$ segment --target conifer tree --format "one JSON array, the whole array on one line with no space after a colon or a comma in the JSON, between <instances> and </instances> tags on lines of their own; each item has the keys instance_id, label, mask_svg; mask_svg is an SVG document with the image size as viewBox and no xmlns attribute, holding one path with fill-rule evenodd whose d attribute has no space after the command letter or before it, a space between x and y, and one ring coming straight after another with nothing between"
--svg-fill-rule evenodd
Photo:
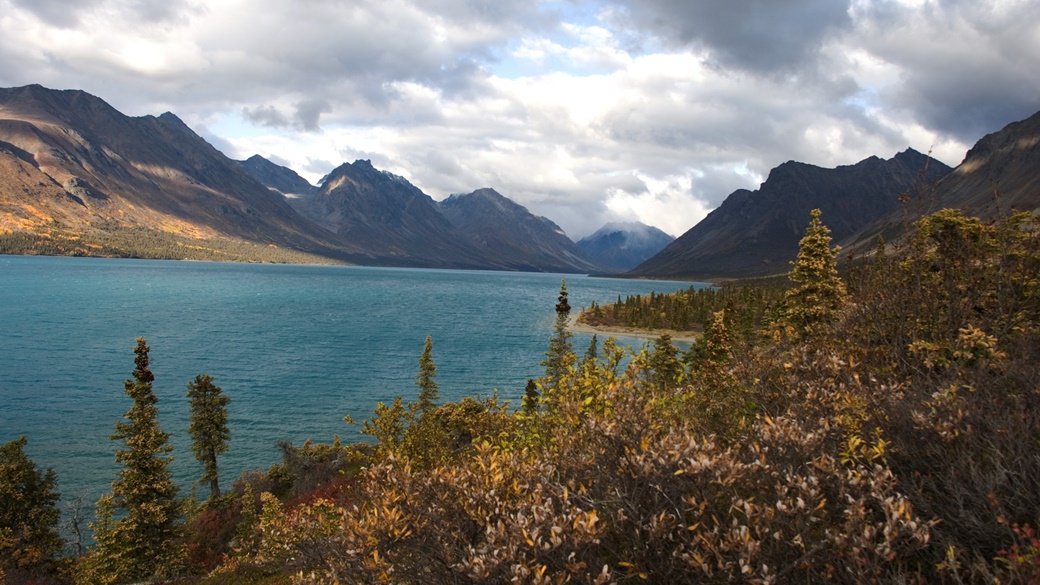
<instances>
[{"instance_id":1,"label":"conifer tree","mask_svg":"<svg viewBox=\"0 0 1040 585\"><path fill-rule=\"evenodd\" d=\"M598 339L596 334L593 334L589 345L584 355L583 360L583 364L590 364L594 362L598 359Z\"/></svg>"},{"instance_id":2,"label":"conifer tree","mask_svg":"<svg viewBox=\"0 0 1040 585\"><path fill-rule=\"evenodd\" d=\"M669 334L663 334L654 341L654 349L648 357L651 381L658 389L663 390L674 386L681 382L683 371L682 362L678 359L679 350L673 345Z\"/></svg>"},{"instance_id":3,"label":"conifer tree","mask_svg":"<svg viewBox=\"0 0 1040 585\"><path fill-rule=\"evenodd\" d=\"M422 354L419 360L420 367L416 378L416 382L420 390L418 398L417 410L420 416L427 415L433 412L436 407L436 402L439 397L439 388L434 379L436 375L436 368L432 356L432 336L427 336Z\"/></svg>"},{"instance_id":4,"label":"conifer tree","mask_svg":"<svg viewBox=\"0 0 1040 585\"><path fill-rule=\"evenodd\" d=\"M538 404L539 394L537 385L534 379L529 379L526 385L524 395L522 399L522 406L523 412L529 415L534 414L538 409Z\"/></svg>"},{"instance_id":5,"label":"conifer tree","mask_svg":"<svg viewBox=\"0 0 1040 585\"><path fill-rule=\"evenodd\" d=\"M830 230L820 222L820 209L813 209L811 213L811 222L800 242L800 248L788 277L795 285L786 292L780 317L781 323L798 337L810 336L821 332L835 318L846 301L847 295L846 287L838 275L835 258L841 247L830 248Z\"/></svg>"},{"instance_id":6,"label":"conifer tree","mask_svg":"<svg viewBox=\"0 0 1040 585\"><path fill-rule=\"evenodd\" d=\"M217 459L217 455L226 452L231 435L227 423L227 406L231 399L222 393L222 388L213 384L212 377L206 374L200 374L187 385L187 396L190 402L190 422L189 433L192 439L192 453L203 466L204 472L200 479L200 483L209 483L210 491L209 499L214 502L220 495Z\"/></svg>"},{"instance_id":7,"label":"conifer tree","mask_svg":"<svg viewBox=\"0 0 1040 585\"><path fill-rule=\"evenodd\" d=\"M93 524L95 543L83 565L82 580L91 583L128 583L175 574L183 560L182 549L175 543L181 532L181 505L177 498L178 487L173 483L169 467L172 457L163 457L173 449L168 442L169 435L161 430L158 421L157 399L152 389L154 378L149 365L149 348L144 338L138 338L134 351L136 355L133 379L125 382L125 393L133 399L133 405L122 421L116 423L112 440L124 442L125 448L115 451L116 460L124 466L117 480L112 483L112 493L102 497L98 503L97 522ZM117 517L116 510L124 512Z\"/></svg>"},{"instance_id":8,"label":"conifer tree","mask_svg":"<svg viewBox=\"0 0 1040 585\"><path fill-rule=\"evenodd\" d=\"M28 440L23 436L0 446L0 576L7 572L8 578L46 571L65 543L56 529L60 513L56 505L60 496L55 490L56 475L52 469L43 470L37 469L36 464L23 452ZM0 583L5 581L0 577Z\"/></svg>"},{"instance_id":9,"label":"conifer tree","mask_svg":"<svg viewBox=\"0 0 1040 585\"><path fill-rule=\"evenodd\" d=\"M732 360L732 345L727 327L725 323L725 310L713 312L704 332L704 360L712 367L723 368L728 367Z\"/></svg>"},{"instance_id":10,"label":"conifer tree","mask_svg":"<svg viewBox=\"0 0 1040 585\"><path fill-rule=\"evenodd\" d=\"M550 340L550 345L542 364L546 369L545 377L546 383L545 387L555 389L574 359L570 340L571 334L568 329L570 308L565 280L561 280L561 285L557 303L555 308L556 316L553 336Z\"/></svg>"},{"instance_id":11,"label":"conifer tree","mask_svg":"<svg viewBox=\"0 0 1040 585\"><path fill-rule=\"evenodd\" d=\"M876 239L876 244L874 258L874 270L879 271L883 268L884 264L886 249L886 243L882 234L879 233Z\"/></svg>"}]
</instances>

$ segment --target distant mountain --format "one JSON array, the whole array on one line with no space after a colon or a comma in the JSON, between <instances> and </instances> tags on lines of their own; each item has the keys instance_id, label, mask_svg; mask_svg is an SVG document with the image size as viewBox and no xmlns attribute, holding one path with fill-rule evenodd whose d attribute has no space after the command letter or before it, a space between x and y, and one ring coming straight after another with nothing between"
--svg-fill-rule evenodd
<instances>
[{"instance_id":1,"label":"distant mountain","mask_svg":"<svg viewBox=\"0 0 1040 585\"><path fill-rule=\"evenodd\" d=\"M474 233L458 229L433 200L403 178L375 169L368 160L342 165L326 176L319 188L311 185L295 172L256 155L245 161L232 161L210 145L171 113L133 118L125 116L100 99L81 91L56 91L36 85L0 90L0 252L308 262L325 259L356 264L487 269L588 271L591 265L565 236L520 228L530 221L503 203L511 218L510 247L478 246Z\"/></svg>"},{"instance_id":2,"label":"distant mountain","mask_svg":"<svg viewBox=\"0 0 1040 585\"><path fill-rule=\"evenodd\" d=\"M565 236L556 224L538 217L489 188L438 203L403 178L374 168L368 160L339 166L315 188L292 171L257 156L240 162L225 157L172 114L128 118L95 96L76 90L57 91L34 85L0 90L0 252L308 262L328 260L373 265L585 272L605 270ZM981 139L954 172L940 162L909 149L886 161L873 156L852 166L825 169L793 161L779 165L757 191L739 190L695 227L630 272L632 276L718 278L784 273L794 256L812 208L820 207L837 244L862 246L878 233L896 236L909 220L941 207L962 207L972 214L990 218L1013 209L1040 211L1040 118L1040 113ZM907 205L899 205L899 194L910 193Z\"/></svg>"},{"instance_id":3,"label":"distant mountain","mask_svg":"<svg viewBox=\"0 0 1040 585\"><path fill-rule=\"evenodd\" d=\"M676 238L654 227L638 222L625 222L623 223L608 223L592 234L578 241L577 245L587 256L603 267L614 272L624 272L632 269L659 252Z\"/></svg>"},{"instance_id":4,"label":"distant mountain","mask_svg":"<svg viewBox=\"0 0 1040 585\"><path fill-rule=\"evenodd\" d=\"M250 175L266 186L288 196L308 194L316 192L318 188L311 184L292 169L274 163L259 155L254 155L245 161L237 161Z\"/></svg>"},{"instance_id":5,"label":"distant mountain","mask_svg":"<svg viewBox=\"0 0 1040 585\"><path fill-rule=\"evenodd\" d=\"M263 186L240 167L202 139L171 113L133 118L125 116L100 99L79 90L57 91L33 85L19 88L0 89L0 228L83 242L77 253L91 253L91 245L130 233L153 248L167 248L163 253L177 257L177 251L168 249L175 242L183 247L184 240L207 241L224 238L271 247L335 255L321 238L313 237L313 226L286 204L283 197Z\"/></svg>"},{"instance_id":6,"label":"distant mountain","mask_svg":"<svg viewBox=\"0 0 1040 585\"><path fill-rule=\"evenodd\" d=\"M489 264L457 235L453 226L440 212L435 201L402 177L375 168L369 160L359 160L338 167L326 176L319 190L312 195L289 200L290 204L302 214L344 240L366 250L372 263L381 265L468 268L489 268Z\"/></svg>"},{"instance_id":7,"label":"distant mountain","mask_svg":"<svg viewBox=\"0 0 1040 585\"><path fill-rule=\"evenodd\" d=\"M921 184L931 184L952 170L939 161L908 148L887 161L874 156L855 164L829 169L792 161L774 168L757 191L739 190L729 195L722 205L656 255L629 272L628 276L651 277L734 278L785 273L797 252L799 242L809 221L809 212L814 208L822 209L822 222L829 227L836 242L851 236L873 221L897 210L901 193L912 191Z\"/></svg>"},{"instance_id":8,"label":"distant mountain","mask_svg":"<svg viewBox=\"0 0 1040 585\"><path fill-rule=\"evenodd\" d=\"M544 217L534 215L525 208L488 187L468 194L452 195L439 204L440 211L451 223L462 238L491 260L509 269L557 272L591 272L603 269L592 261L567 237L559 226Z\"/></svg>"}]
</instances>

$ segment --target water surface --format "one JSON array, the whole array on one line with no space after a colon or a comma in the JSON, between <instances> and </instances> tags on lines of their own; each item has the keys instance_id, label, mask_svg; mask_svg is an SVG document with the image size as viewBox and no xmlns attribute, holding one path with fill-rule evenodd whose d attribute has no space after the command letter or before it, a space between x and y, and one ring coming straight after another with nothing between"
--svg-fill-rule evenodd
<instances>
[{"instance_id":1,"label":"water surface","mask_svg":"<svg viewBox=\"0 0 1040 585\"><path fill-rule=\"evenodd\" d=\"M200 373L209 373L229 397L230 451L219 459L224 486L245 469L264 469L278 460L276 442L329 441L336 432L346 441L358 440L357 427L343 423L344 414L363 421L379 401L416 397L415 375L426 335L433 336L437 379L444 401L493 393L516 401L529 378L540 376L561 278L566 278L572 308L612 302L620 296L687 289L690 283L604 279L573 275L329 266L270 265L106 259L0 256L0 443L27 434L29 455L41 466L54 468L65 500L81 494L90 503L107 490L117 471L110 433L132 403L122 390L134 367L134 339L147 337L163 429L173 435L175 475L185 491L200 471L189 450L186 384ZM576 335L573 342L580 353L589 342L589 335ZM641 340L621 339L637 346Z\"/></svg>"}]
</instances>

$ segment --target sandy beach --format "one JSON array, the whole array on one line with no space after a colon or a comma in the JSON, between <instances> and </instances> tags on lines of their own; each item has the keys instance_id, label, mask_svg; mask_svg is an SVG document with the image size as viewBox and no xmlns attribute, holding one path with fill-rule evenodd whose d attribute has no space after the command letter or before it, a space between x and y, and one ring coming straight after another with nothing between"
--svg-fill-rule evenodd
<instances>
[{"instance_id":1,"label":"sandy beach","mask_svg":"<svg viewBox=\"0 0 1040 585\"><path fill-rule=\"evenodd\" d=\"M681 331L658 329L651 330L620 326L596 327L578 322L578 315L572 315L568 324L568 330L577 333L595 334L606 337L615 336L633 337L647 339L655 339L666 333L670 335L673 341L688 342L696 341L701 337L700 333L689 331Z\"/></svg>"}]
</instances>

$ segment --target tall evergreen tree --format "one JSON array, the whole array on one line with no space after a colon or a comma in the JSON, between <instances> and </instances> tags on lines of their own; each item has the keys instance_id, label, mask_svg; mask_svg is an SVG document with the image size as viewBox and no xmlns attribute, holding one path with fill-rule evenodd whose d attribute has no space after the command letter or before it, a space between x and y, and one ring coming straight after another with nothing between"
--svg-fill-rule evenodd
<instances>
[{"instance_id":1,"label":"tall evergreen tree","mask_svg":"<svg viewBox=\"0 0 1040 585\"><path fill-rule=\"evenodd\" d=\"M652 383L661 391L675 386L681 382L684 371L682 361L678 358L679 350L673 345L670 334L662 334L653 342L654 348L648 358L649 372Z\"/></svg>"},{"instance_id":2,"label":"tall evergreen tree","mask_svg":"<svg viewBox=\"0 0 1040 585\"><path fill-rule=\"evenodd\" d=\"M206 374L200 374L187 385L187 394L190 404L190 422L189 433L192 439L192 453L203 466L204 472L199 482L210 484L210 500L214 501L220 497L217 456L227 451L229 442L231 437L227 422L227 406L231 399L222 393L222 388L213 384L213 378Z\"/></svg>"},{"instance_id":3,"label":"tall evergreen tree","mask_svg":"<svg viewBox=\"0 0 1040 585\"><path fill-rule=\"evenodd\" d=\"M561 285L557 303L555 308L556 316L553 336L550 340L550 345L542 364L546 368L545 379L545 388L556 389L574 358L570 339L571 335L568 329L570 312L571 308L569 303L565 280L561 280Z\"/></svg>"},{"instance_id":4,"label":"tall evergreen tree","mask_svg":"<svg viewBox=\"0 0 1040 585\"><path fill-rule=\"evenodd\" d=\"M40 470L24 452L27 437L23 436L0 446L0 576L7 572L9 578L47 571L65 543L56 530L60 514L57 505L59 494L55 491L56 475L52 469ZM0 577L0 583L5 581Z\"/></svg>"},{"instance_id":5,"label":"tall evergreen tree","mask_svg":"<svg viewBox=\"0 0 1040 585\"><path fill-rule=\"evenodd\" d=\"M168 441L169 435L161 430L158 421L157 399L151 387L155 377L150 370L148 346L144 338L138 338L134 351L136 355L133 379L125 381L125 391L134 401L124 420L116 423L112 440L124 442L125 448L115 451L116 460L124 467L112 485L112 493L102 497L98 503L97 522L93 524L95 543L84 563L82 577L87 583L128 583L174 574L179 568L183 559L182 549L174 543L181 534L181 504L177 498L178 487L173 483L169 467L172 457L162 456L173 450Z\"/></svg>"},{"instance_id":6,"label":"tall evergreen tree","mask_svg":"<svg viewBox=\"0 0 1040 585\"><path fill-rule=\"evenodd\" d=\"M835 318L847 299L846 287L838 275L835 258L841 247L830 248L830 230L820 222L820 209L813 209L811 213L811 222L800 242L800 248L788 277L795 285L786 292L780 317L783 324L798 337L810 336L820 332Z\"/></svg>"},{"instance_id":7,"label":"tall evergreen tree","mask_svg":"<svg viewBox=\"0 0 1040 585\"><path fill-rule=\"evenodd\" d=\"M418 399L417 410L420 416L426 415L433 412L436 407L436 402L439 397L439 388L434 379L436 375L436 368L432 356L432 336L427 336L422 354L419 360L420 367L415 381L420 389Z\"/></svg>"},{"instance_id":8,"label":"tall evergreen tree","mask_svg":"<svg viewBox=\"0 0 1040 585\"><path fill-rule=\"evenodd\" d=\"M599 356L598 345L598 338L596 334L593 334L589 345L583 357L583 363L590 364L597 360Z\"/></svg>"},{"instance_id":9,"label":"tall evergreen tree","mask_svg":"<svg viewBox=\"0 0 1040 585\"><path fill-rule=\"evenodd\" d=\"M536 383L534 379L528 379L525 389L524 395L522 399L522 408L523 412L529 415L536 413L538 409L539 392Z\"/></svg>"}]
</instances>

